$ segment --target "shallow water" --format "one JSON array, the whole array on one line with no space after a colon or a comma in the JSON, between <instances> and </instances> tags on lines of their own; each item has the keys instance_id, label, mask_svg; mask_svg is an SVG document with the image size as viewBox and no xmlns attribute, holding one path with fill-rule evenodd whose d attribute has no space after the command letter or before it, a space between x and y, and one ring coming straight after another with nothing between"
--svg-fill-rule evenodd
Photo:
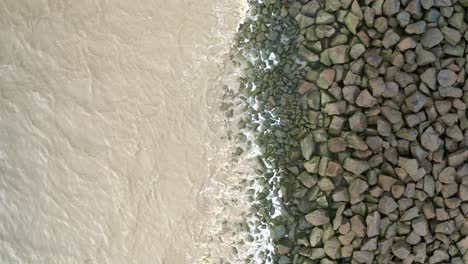
<instances>
[{"instance_id":1,"label":"shallow water","mask_svg":"<svg viewBox=\"0 0 468 264\"><path fill-rule=\"evenodd\" d=\"M193 263L207 253L213 214L223 204L210 198L220 196L218 186L228 174L225 169L227 161L225 134L217 108L221 91L219 82L228 49L243 12L243 1L213 0L139 0L31 1L1 0L0 8L0 263Z\"/></svg>"}]
</instances>

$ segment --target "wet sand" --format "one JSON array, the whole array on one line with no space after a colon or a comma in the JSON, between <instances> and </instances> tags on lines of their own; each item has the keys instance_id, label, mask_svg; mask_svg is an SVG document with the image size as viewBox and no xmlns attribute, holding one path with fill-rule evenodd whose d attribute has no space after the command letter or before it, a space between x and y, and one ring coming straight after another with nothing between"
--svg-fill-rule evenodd
<instances>
[{"instance_id":1,"label":"wet sand","mask_svg":"<svg viewBox=\"0 0 468 264\"><path fill-rule=\"evenodd\" d=\"M222 138L225 134L217 108L222 91L219 86L219 77L223 72L223 62L243 11L239 1L182 1L117 0L113 1L7 1L0 2L0 263L192 263L206 254L209 224L213 223L211 212L219 210L220 203L209 198L219 196L216 180L221 183L227 174L224 168L228 158Z\"/></svg>"}]
</instances>

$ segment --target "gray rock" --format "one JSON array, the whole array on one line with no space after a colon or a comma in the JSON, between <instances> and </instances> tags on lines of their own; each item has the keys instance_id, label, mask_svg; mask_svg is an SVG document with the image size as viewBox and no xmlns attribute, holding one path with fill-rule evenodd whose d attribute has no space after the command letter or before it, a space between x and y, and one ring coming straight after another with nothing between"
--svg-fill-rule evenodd
<instances>
[{"instance_id":1,"label":"gray rock","mask_svg":"<svg viewBox=\"0 0 468 264\"><path fill-rule=\"evenodd\" d=\"M335 28L329 25L318 25L315 29L316 34L319 39L322 39L330 37L336 32Z\"/></svg>"},{"instance_id":2,"label":"gray rock","mask_svg":"<svg viewBox=\"0 0 468 264\"><path fill-rule=\"evenodd\" d=\"M361 251L354 251L353 254L353 260L357 262L358 263L364 263L369 264L373 263L373 260L374 256L373 252L360 250Z\"/></svg>"},{"instance_id":3,"label":"gray rock","mask_svg":"<svg viewBox=\"0 0 468 264\"><path fill-rule=\"evenodd\" d=\"M387 215L391 213L396 209L398 208L398 205L392 197L388 196L384 196L379 200L378 207L378 211L383 214ZM350 194L352 195L351 191Z\"/></svg>"},{"instance_id":4,"label":"gray rock","mask_svg":"<svg viewBox=\"0 0 468 264\"><path fill-rule=\"evenodd\" d=\"M430 127L426 129L422 135L421 133L421 145L426 149L432 152L436 151L440 146L441 142L441 139L440 139L438 134L436 133L432 127Z\"/></svg>"},{"instance_id":5,"label":"gray rock","mask_svg":"<svg viewBox=\"0 0 468 264\"><path fill-rule=\"evenodd\" d=\"M382 45L387 49L397 44L400 39L400 36L391 29L389 29L385 34L383 39L382 41Z\"/></svg>"},{"instance_id":6,"label":"gray rock","mask_svg":"<svg viewBox=\"0 0 468 264\"><path fill-rule=\"evenodd\" d=\"M443 35L438 28L431 28L424 32L420 40L422 45L426 48L431 48L437 45L442 41L444 37Z\"/></svg>"},{"instance_id":7,"label":"gray rock","mask_svg":"<svg viewBox=\"0 0 468 264\"><path fill-rule=\"evenodd\" d=\"M370 108L371 107L377 104L377 99L370 94L368 90L364 89L365 90L362 90L356 99L355 103L360 107Z\"/></svg>"},{"instance_id":8,"label":"gray rock","mask_svg":"<svg viewBox=\"0 0 468 264\"><path fill-rule=\"evenodd\" d=\"M437 89L436 88L437 81L436 74L436 69L434 68L430 68L426 70L425 71L421 76L420 75L422 81L430 88L433 90Z\"/></svg>"},{"instance_id":9,"label":"gray rock","mask_svg":"<svg viewBox=\"0 0 468 264\"><path fill-rule=\"evenodd\" d=\"M417 175L418 173L418 161L415 159L410 159L402 157L399 157L398 162L398 166L402 168L407 172L410 177L413 177Z\"/></svg>"},{"instance_id":10,"label":"gray rock","mask_svg":"<svg viewBox=\"0 0 468 264\"><path fill-rule=\"evenodd\" d=\"M437 75L437 80L440 85L446 87L453 85L457 80L458 77L457 74L450 70L441 70Z\"/></svg>"},{"instance_id":11,"label":"gray rock","mask_svg":"<svg viewBox=\"0 0 468 264\"><path fill-rule=\"evenodd\" d=\"M360 111L356 111L349 119L350 129L355 132L360 132L364 131L367 127L367 116L361 112Z\"/></svg>"},{"instance_id":12,"label":"gray rock","mask_svg":"<svg viewBox=\"0 0 468 264\"><path fill-rule=\"evenodd\" d=\"M335 16L329 13L322 9L320 9L316 17L316 24L320 25L321 24L332 24L334 21L335 23Z\"/></svg>"},{"instance_id":13,"label":"gray rock","mask_svg":"<svg viewBox=\"0 0 468 264\"><path fill-rule=\"evenodd\" d=\"M347 27L351 33L356 34L356 29L360 21L360 18L353 14L354 13L349 12L348 13L344 18L344 23Z\"/></svg>"},{"instance_id":14,"label":"gray rock","mask_svg":"<svg viewBox=\"0 0 468 264\"><path fill-rule=\"evenodd\" d=\"M415 233L419 235L420 236L425 236L428 234L429 230L428 221L421 216L412 221L412 227Z\"/></svg>"},{"instance_id":15,"label":"gray rock","mask_svg":"<svg viewBox=\"0 0 468 264\"><path fill-rule=\"evenodd\" d=\"M316 185L318 181L318 178L316 174L311 175L306 172L303 172L297 176L297 178L302 184L308 188L310 188Z\"/></svg>"},{"instance_id":16,"label":"gray rock","mask_svg":"<svg viewBox=\"0 0 468 264\"><path fill-rule=\"evenodd\" d=\"M326 211L322 209L318 209L306 215L305 218L307 222L314 226L321 226L330 223L330 220L327 211Z\"/></svg>"},{"instance_id":17,"label":"gray rock","mask_svg":"<svg viewBox=\"0 0 468 264\"><path fill-rule=\"evenodd\" d=\"M382 106L380 109L382 114L389 122L393 124L402 122L403 121L401 112L398 111L390 107L386 106Z\"/></svg>"},{"instance_id":18,"label":"gray rock","mask_svg":"<svg viewBox=\"0 0 468 264\"><path fill-rule=\"evenodd\" d=\"M337 260L340 256L340 252L341 246L340 242L337 237L333 237L324 242L324 251L326 255L335 260L336 258Z\"/></svg>"},{"instance_id":19,"label":"gray rock","mask_svg":"<svg viewBox=\"0 0 468 264\"><path fill-rule=\"evenodd\" d=\"M426 30L426 22L424 21L418 21L418 22L407 25L407 26L405 29L405 31L409 34L421 34L425 32Z\"/></svg>"},{"instance_id":20,"label":"gray rock","mask_svg":"<svg viewBox=\"0 0 468 264\"><path fill-rule=\"evenodd\" d=\"M350 55L353 59L357 59L358 58L364 53L366 49L364 45L360 43L353 45L350 50Z\"/></svg>"},{"instance_id":21,"label":"gray rock","mask_svg":"<svg viewBox=\"0 0 468 264\"><path fill-rule=\"evenodd\" d=\"M398 0L385 0L385 1L382 7L383 7L383 13L388 17L390 17L396 14L400 11L400 1Z\"/></svg>"},{"instance_id":22,"label":"gray rock","mask_svg":"<svg viewBox=\"0 0 468 264\"><path fill-rule=\"evenodd\" d=\"M351 204L354 204L362 200L363 199L359 196L362 194L369 188L369 185L364 181L360 179L356 179L350 183L349 190Z\"/></svg>"},{"instance_id":23,"label":"gray rock","mask_svg":"<svg viewBox=\"0 0 468 264\"><path fill-rule=\"evenodd\" d=\"M314 247L318 245L321 241L323 235L323 231L322 229L318 227L314 227L311 231L309 239L310 245L312 247Z\"/></svg>"},{"instance_id":24,"label":"gray rock","mask_svg":"<svg viewBox=\"0 0 468 264\"><path fill-rule=\"evenodd\" d=\"M300 143L301 147L301 151L303 156L306 160L309 160L311 155L313 152L315 148L315 144L313 139L313 135L312 134L308 134L307 136L302 139Z\"/></svg>"},{"instance_id":25,"label":"gray rock","mask_svg":"<svg viewBox=\"0 0 468 264\"><path fill-rule=\"evenodd\" d=\"M367 229L367 236L369 237L373 237L378 235L379 233L380 222L381 218L379 213L376 211L374 211L374 213L367 215L366 219Z\"/></svg>"},{"instance_id":26,"label":"gray rock","mask_svg":"<svg viewBox=\"0 0 468 264\"><path fill-rule=\"evenodd\" d=\"M429 259L429 264L441 263L449 260L450 258L446 250L436 249L433 254Z\"/></svg>"},{"instance_id":27,"label":"gray rock","mask_svg":"<svg viewBox=\"0 0 468 264\"><path fill-rule=\"evenodd\" d=\"M325 69L320 73L318 78L317 81L317 86L323 89L327 89L332 85L336 75L336 71L337 70L329 68L331 69Z\"/></svg>"},{"instance_id":28,"label":"gray rock","mask_svg":"<svg viewBox=\"0 0 468 264\"><path fill-rule=\"evenodd\" d=\"M409 24L411 16L408 12L404 11L403 11L399 13L398 12L397 19L399 23L400 27L404 28L405 27Z\"/></svg>"},{"instance_id":29,"label":"gray rock","mask_svg":"<svg viewBox=\"0 0 468 264\"><path fill-rule=\"evenodd\" d=\"M441 29L446 41L450 43L452 45L457 45L460 41L462 36L460 32L458 30L450 28L446 26Z\"/></svg>"},{"instance_id":30,"label":"gray rock","mask_svg":"<svg viewBox=\"0 0 468 264\"><path fill-rule=\"evenodd\" d=\"M439 174L438 180L442 183L446 184L450 184L454 182L455 180L456 171L455 168L451 167L446 167L446 168L442 170Z\"/></svg>"},{"instance_id":31,"label":"gray rock","mask_svg":"<svg viewBox=\"0 0 468 264\"><path fill-rule=\"evenodd\" d=\"M411 246L407 243L404 241L397 241L392 247L392 251L395 256L403 260L408 257L411 252Z\"/></svg>"},{"instance_id":32,"label":"gray rock","mask_svg":"<svg viewBox=\"0 0 468 264\"><path fill-rule=\"evenodd\" d=\"M369 163L367 161L357 160L352 158L348 158L346 159L345 159L343 167L348 171L349 171L356 175L361 175L366 171L370 169Z\"/></svg>"},{"instance_id":33,"label":"gray rock","mask_svg":"<svg viewBox=\"0 0 468 264\"><path fill-rule=\"evenodd\" d=\"M400 221L409 221L419 216L419 210L416 206L409 209L404 212L400 219Z\"/></svg>"},{"instance_id":34,"label":"gray rock","mask_svg":"<svg viewBox=\"0 0 468 264\"><path fill-rule=\"evenodd\" d=\"M415 113L419 112L426 104L430 101L429 98L420 92L418 91L417 91L405 99L406 104L408 109L409 110Z\"/></svg>"},{"instance_id":35,"label":"gray rock","mask_svg":"<svg viewBox=\"0 0 468 264\"><path fill-rule=\"evenodd\" d=\"M333 64L342 64L347 63L349 59L348 54L349 50L349 46L345 45L341 45L331 48L329 48L328 51L329 57Z\"/></svg>"},{"instance_id":36,"label":"gray rock","mask_svg":"<svg viewBox=\"0 0 468 264\"><path fill-rule=\"evenodd\" d=\"M416 51L416 61L418 66L424 66L428 64L433 63L436 61L436 58L434 54L421 48L417 48Z\"/></svg>"}]
</instances>

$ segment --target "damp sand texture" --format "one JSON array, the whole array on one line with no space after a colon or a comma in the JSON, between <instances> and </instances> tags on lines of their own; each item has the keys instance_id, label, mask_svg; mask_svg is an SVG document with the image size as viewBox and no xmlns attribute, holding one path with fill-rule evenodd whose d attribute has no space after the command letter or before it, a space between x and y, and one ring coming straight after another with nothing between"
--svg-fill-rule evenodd
<instances>
[{"instance_id":1,"label":"damp sand texture","mask_svg":"<svg viewBox=\"0 0 468 264\"><path fill-rule=\"evenodd\" d=\"M239 96L244 101L246 112L240 125L255 136L255 142L263 153L259 157L260 171L257 183L264 187L255 197L259 202L253 207L259 221L256 226L268 225L274 249L258 253L266 263L468 263L468 130L467 111L468 99L467 68L467 1L443 0L426 1L412 0L349 0L273 1L252 2L248 19L241 25L237 49L240 55L238 61L245 71Z\"/></svg>"},{"instance_id":2,"label":"damp sand texture","mask_svg":"<svg viewBox=\"0 0 468 264\"><path fill-rule=\"evenodd\" d=\"M193 263L206 252L200 242L212 227L205 224L215 216L209 214L213 200L209 191L213 168L208 160L223 161L218 147L224 144L218 139L223 127L212 123L216 116L218 88L213 85L222 68L220 64L236 29L240 15L237 1L164 1L160 0L72 1L25 1L7 0L0 3L0 263L110 263L165 263L170 264ZM216 152L216 159L212 158L211 151Z\"/></svg>"}]
</instances>

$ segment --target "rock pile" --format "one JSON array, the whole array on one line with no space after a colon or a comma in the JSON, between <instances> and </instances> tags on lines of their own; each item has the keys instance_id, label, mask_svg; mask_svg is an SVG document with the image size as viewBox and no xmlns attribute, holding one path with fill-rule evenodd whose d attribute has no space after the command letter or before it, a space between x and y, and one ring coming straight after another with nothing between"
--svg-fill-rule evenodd
<instances>
[{"instance_id":1,"label":"rock pile","mask_svg":"<svg viewBox=\"0 0 468 264\"><path fill-rule=\"evenodd\" d=\"M259 32L244 31L254 41L243 45L274 52L280 62L270 71L255 72L257 91L246 96L262 103L259 110L251 111L251 126L258 136L257 143L262 147L263 163L282 172L279 181L266 186L281 191L282 210L280 217L272 218L273 207L267 204L263 220L269 223L276 248L271 257L275 263L468 263L468 84L465 76L468 71L468 0L338 0L282 1L271 0L252 4L258 20L247 20L246 25L260 28ZM257 115L267 120L261 126L257 122ZM266 180L271 179L271 171L265 169ZM298 66L296 55L305 67Z\"/></svg>"}]
</instances>

